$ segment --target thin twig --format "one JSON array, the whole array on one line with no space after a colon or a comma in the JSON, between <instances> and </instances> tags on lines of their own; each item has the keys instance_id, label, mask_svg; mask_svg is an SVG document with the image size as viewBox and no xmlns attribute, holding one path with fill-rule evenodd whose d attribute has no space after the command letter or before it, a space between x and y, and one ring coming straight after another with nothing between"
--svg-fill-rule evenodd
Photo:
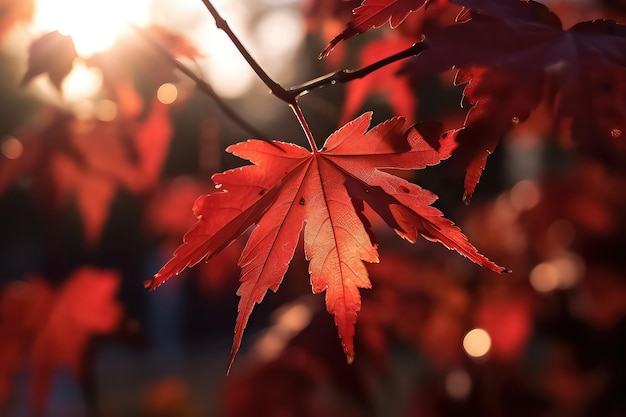
<instances>
[{"instance_id":1,"label":"thin twig","mask_svg":"<svg viewBox=\"0 0 626 417\"><path fill-rule=\"evenodd\" d=\"M211 97L216 103L225 116L227 117L244 130L258 139L271 142L269 136L261 132L250 124L226 104L206 81L197 75L190 69L175 58L173 54L150 35L146 30L131 23L131 27L142 37L154 47L161 55L164 58L172 64L185 75L195 82L197 89L201 92Z\"/></svg>"},{"instance_id":2,"label":"thin twig","mask_svg":"<svg viewBox=\"0 0 626 417\"><path fill-rule=\"evenodd\" d=\"M226 20L222 18L210 0L201 0L215 20L217 28L221 29L230 39L242 56L265 85L269 88L271 93L291 107L299 121L306 136L312 148L313 152L317 152L317 148L298 102L299 97L316 88L320 88L328 84L343 83L365 76L385 66L395 62L421 53L427 46L425 42L417 43L402 51L357 70L341 70L318 78L290 89L286 89L272 79L251 55L232 30Z\"/></svg>"},{"instance_id":3,"label":"thin twig","mask_svg":"<svg viewBox=\"0 0 626 417\"><path fill-rule=\"evenodd\" d=\"M214 18L217 27L226 33L237 49L253 70L269 89L272 94L290 105L297 105L296 102L297 95L290 93L283 87L279 83L275 82L250 54L242 43L232 30L226 20L222 18L218 11L213 5L210 0L201 0Z\"/></svg>"},{"instance_id":4,"label":"thin twig","mask_svg":"<svg viewBox=\"0 0 626 417\"><path fill-rule=\"evenodd\" d=\"M379 69L394 62L417 55L428 48L426 42L419 42L404 50L362 68L355 70L344 69L328 74L294 87L287 89L287 93L293 95L297 98L308 93L312 90L318 88L331 84L344 83L351 81L355 79L362 78Z\"/></svg>"}]
</instances>

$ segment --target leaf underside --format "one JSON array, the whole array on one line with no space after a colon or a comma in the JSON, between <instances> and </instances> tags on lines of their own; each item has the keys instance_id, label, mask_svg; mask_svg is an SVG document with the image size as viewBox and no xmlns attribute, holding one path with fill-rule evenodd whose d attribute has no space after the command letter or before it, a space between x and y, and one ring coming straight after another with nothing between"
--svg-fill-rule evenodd
<instances>
[{"instance_id":1,"label":"leaf underside","mask_svg":"<svg viewBox=\"0 0 626 417\"><path fill-rule=\"evenodd\" d=\"M193 208L198 220L185 236L183 244L177 248L172 258L145 286L153 290L174 275L204 259L210 259L249 229L255 226L240 257L241 283L237 293L240 297L230 364L239 348L245 326L255 304L260 303L268 290L277 290L287 270L302 231L313 293L325 292L327 310L334 315L343 349L350 361L354 355L353 338L356 319L361 306L359 288L371 288L364 262L378 262L377 248L370 238L371 232L362 220L363 201L370 205L398 235L412 242L420 235L453 249L477 263L498 272L506 271L478 253L459 229L430 204L437 200L435 195L403 179L385 172L383 168L417 169L436 164L450 155L455 146L455 132L444 133L436 151L414 128L404 131L404 118L394 118L367 131L372 113L366 113L330 135L321 151L312 152L293 144L253 140L231 146L226 150L254 164L213 175L213 180L219 187L217 192L199 197Z\"/></svg>"}]
</instances>

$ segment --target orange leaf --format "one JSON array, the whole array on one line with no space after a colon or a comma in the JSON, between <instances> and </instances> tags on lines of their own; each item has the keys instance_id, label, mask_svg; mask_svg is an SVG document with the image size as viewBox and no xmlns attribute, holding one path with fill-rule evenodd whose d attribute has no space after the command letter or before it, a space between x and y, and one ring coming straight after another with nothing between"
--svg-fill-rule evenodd
<instances>
[{"instance_id":1,"label":"orange leaf","mask_svg":"<svg viewBox=\"0 0 626 417\"><path fill-rule=\"evenodd\" d=\"M320 55L320 57L326 57L338 43L356 35L364 33L374 28L377 28L389 23L391 28L395 28L403 22L409 14L419 9L431 0L364 0L362 4L353 11L354 17L348 24L342 33L334 38Z\"/></svg>"},{"instance_id":2,"label":"orange leaf","mask_svg":"<svg viewBox=\"0 0 626 417\"><path fill-rule=\"evenodd\" d=\"M14 283L4 291L0 300L0 337L3 342L0 346L0 403L5 400L8 393L7 387L21 362L27 361L31 370L30 387L32 403L35 409L41 411L47 398L55 370L60 367L65 367L72 371L76 377L80 377L82 355L91 337L96 334L106 334L114 331L121 318L121 305L113 299L119 285L120 278L118 273L87 267L74 271L59 291L55 292L46 282L38 278L32 278L25 282Z\"/></svg>"},{"instance_id":3,"label":"orange leaf","mask_svg":"<svg viewBox=\"0 0 626 417\"><path fill-rule=\"evenodd\" d=\"M367 113L344 126L328 138L322 150L312 152L293 144L254 140L230 146L228 151L255 164L214 175L213 180L223 191L199 197L194 206L194 212L199 219L186 235L183 244L176 250L172 259L145 285L152 290L174 275L206 258L210 259L253 226L257 226L251 234L239 261L242 268L239 310L230 360L231 364L240 345L244 329L255 304L261 302L268 289L277 290L293 256L301 233L304 228L304 246L314 294L325 291L327 310L334 315L344 351L350 361L354 356L353 337L357 314L361 306L359 288L370 288L370 282L363 262L378 262L378 253L362 209L365 201L402 237L413 242L419 234L430 240L438 241L466 256L475 262L498 272L505 270L478 253L456 226L430 205L437 196L405 180L380 170L385 168L418 169L435 164L448 157L454 148L454 132L444 133L437 151L414 129L404 130L405 121L401 118L392 119L367 131L372 113Z\"/></svg>"}]
</instances>

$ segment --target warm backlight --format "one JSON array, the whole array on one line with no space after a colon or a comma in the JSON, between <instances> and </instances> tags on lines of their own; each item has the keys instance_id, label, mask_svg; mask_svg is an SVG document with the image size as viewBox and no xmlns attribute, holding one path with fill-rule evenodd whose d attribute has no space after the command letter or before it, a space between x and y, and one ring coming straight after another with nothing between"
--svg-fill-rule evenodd
<instances>
[{"instance_id":1,"label":"warm backlight","mask_svg":"<svg viewBox=\"0 0 626 417\"><path fill-rule=\"evenodd\" d=\"M72 36L78 53L85 58L96 52L104 50L110 47L118 36L125 31L129 30L128 23L133 23L141 26L147 23L149 16L149 0L37 0L35 22L36 26L44 30L57 30L63 34Z\"/></svg>"}]
</instances>

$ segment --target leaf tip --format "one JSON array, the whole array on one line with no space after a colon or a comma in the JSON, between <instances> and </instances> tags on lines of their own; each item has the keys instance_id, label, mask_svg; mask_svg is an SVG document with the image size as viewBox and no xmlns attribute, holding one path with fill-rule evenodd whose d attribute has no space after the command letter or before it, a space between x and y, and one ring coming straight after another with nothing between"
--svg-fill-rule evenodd
<instances>
[{"instance_id":1,"label":"leaf tip","mask_svg":"<svg viewBox=\"0 0 626 417\"><path fill-rule=\"evenodd\" d=\"M464 205L468 206L471 204L472 198L472 194L468 194L466 191L463 195L462 200L464 204Z\"/></svg>"},{"instance_id":2,"label":"leaf tip","mask_svg":"<svg viewBox=\"0 0 626 417\"><path fill-rule=\"evenodd\" d=\"M354 361L354 355L347 355L346 357L348 365L351 365Z\"/></svg>"}]
</instances>

